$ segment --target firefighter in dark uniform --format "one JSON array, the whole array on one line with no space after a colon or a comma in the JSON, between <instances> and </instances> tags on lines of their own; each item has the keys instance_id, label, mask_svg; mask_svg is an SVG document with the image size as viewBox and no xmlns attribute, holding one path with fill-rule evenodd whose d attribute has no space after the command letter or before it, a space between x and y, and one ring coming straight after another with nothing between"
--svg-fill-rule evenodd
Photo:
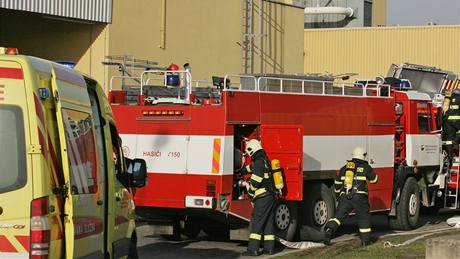
<instances>
[{"instance_id":1,"label":"firefighter in dark uniform","mask_svg":"<svg viewBox=\"0 0 460 259\"><path fill-rule=\"evenodd\" d=\"M245 167L245 171L252 174L247 184L248 193L253 205L252 219L250 225L250 233L248 246L246 254L244 255L257 256L263 253L259 249L262 241L263 241L264 253L273 254L275 246L274 223L274 211L276 204L275 188L269 160L259 141L254 139L252 139L246 142L245 154L250 156L253 163Z\"/></svg>"},{"instance_id":2,"label":"firefighter in dark uniform","mask_svg":"<svg viewBox=\"0 0 460 259\"><path fill-rule=\"evenodd\" d=\"M346 165L340 169L339 173L335 180L335 191L338 196L338 206L334 217L329 220L325 227L325 244L330 244L330 240L332 236L338 228L348 216L349 213L353 210L355 211L359 227L361 243L364 246L368 245L372 243L371 236L371 225L369 207L367 180L371 183L376 183L378 179L372 168L365 159L366 153L363 148L358 147L353 150L352 160L347 161Z\"/></svg>"},{"instance_id":3,"label":"firefighter in dark uniform","mask_svg":"<svg viewBox=\"0 0 460 259\"><path fill-rule=\"evenodd\" d=\"M452 93L448 92L445 97L445 101L443 105L444 117L444 126L443 139L444 149L447 151L449 167L452 161L454 143L459 143L456 137L458 132L460 129L460 89L455 89L451 92Z\"/></svg>"}]
</instances>

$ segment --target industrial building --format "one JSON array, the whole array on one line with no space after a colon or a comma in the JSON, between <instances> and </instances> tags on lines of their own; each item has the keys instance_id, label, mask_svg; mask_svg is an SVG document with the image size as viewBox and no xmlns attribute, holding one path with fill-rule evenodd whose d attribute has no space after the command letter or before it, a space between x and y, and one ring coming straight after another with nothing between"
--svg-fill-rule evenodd
<instances>
[{"instance_id":1,"label":"industrial building","mask_svg":"<svg viewBox=\"0 0 460 259\"><path fill-rule=\"evenodd\" d=\"M253 0L153 0L139 0L135 2L118 0L95 1L91 0L78 1L72 0L59 1L59 5L50 0L7 0L0 3L0 45L18 47L21 53L42 57L47 59L76 62L76 68L94 77L107 88L111 76L119 73L117 66L102 66L105 57L125 55L127 62L131 64L134 59L149 60L148 66L166 67L173 62L179 64L190 63L193 71L193 79L210 80L212 75L222 75L226 73L298 73L303 71L303 8L293 5L291 1Z\"/></svg>"},{"instance_id":2,"label":"industrial building","mask_svg":"<svg viewBox=\"0 0 460 259\"><path fill-rule=\"evenodd\" d=\"M389 67L392 63L399 64L405 62L437 67L460 74L460 51L458 47L460 43L460 26L418 26L414 27L379 27L361 28L327 29L320 30L310 29L305 29L305 53L304 66L305 72L326 72L334 74L352 73L357 74L351 79L374 78L379 75L386 75Z\"/></svg>"},{"instance_id":3,"label":"industrial building","mask_svg":"<svg viewBox=\"0 0 460 259\"><path fill-rule=\"evenodd\" d=\"M460 26L385 27L387 0L199 0L138 0L134 2L118 0L63 0L58 2L50 0L0 0L0 46L18 47L21 53L58 61L70 61L76 63L76 69L94 77L107 89L111 76L120 74L119 66L101 65L105 61L112 61L105 64L125 63L127 72L134 74L139 73L132 64L136 64L142 68L166 67L173 62L181 66L185 63L191 63L193 80L210 80L212 75L223 75L227 73L358 73L354 78L374 77L380 74L385 74L391 63L409 62L438 67L460 73L460 54L457 47L460 39ZM345 14L326 14L327 11L344 12L351 9L353 14L346 23L340 22ZM324 14L311 15L307 13L326 7ZM108 56L118 60L107 60Z\"/></svg>"}]
</instances>

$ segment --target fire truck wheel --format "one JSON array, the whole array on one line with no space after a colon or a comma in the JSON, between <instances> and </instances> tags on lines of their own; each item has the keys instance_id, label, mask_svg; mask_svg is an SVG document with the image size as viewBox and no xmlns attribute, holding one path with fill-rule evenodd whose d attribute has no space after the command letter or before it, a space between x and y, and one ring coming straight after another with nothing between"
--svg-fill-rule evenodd
<instances>
[{"instance_id":1,"label":"fire truck wheel","mask_svg":"<svg viewBox=\"0 0 460 259\"><path fill-rule=\"evenodd\" d=\"M181 232L182 232L183 236L184 234L187 238L191 239L195 239L197 237L201 230L201 222L195 218L189 217L185 220L184 225L184 227Z\"/></svg>"},{"instance_id":2,"label":"fire truck wheel","mask_svg":"<svg viewBox=\"0 0 460 259\"><path fill-rule=\"evenodd\" d=\"M300 230L300 235L302 240L318 241L323 240L324 236L322 229L329 219L334 215L335 207L335 202L332 191L326 184L312 184L304 187L304 200L301 206L301 212L302 226Z\"/></svg>"},{"instance_id":3,"label":"fire truck wheel","mask_svg":"<svg viewBox=\"0 0 460 259\"><path fill-rule=\"evenodd\" d=\"M278 237L288 241L293 241L296 234L297 229L298 217L298 205L296 202L292 202L280 201L277 205L275 209L275 235Z\"/></svg>"},{"instance_id":4,"label":"fire truck wheel","mask_svg":"<svg viewBox=\"0 0 460 259\"><path fill-rule=\"evenodd\" d=\"M400 202L397 206L396 217L389 217L389 223L390 227L394 229L407 230L413 229L417 226L420 212L420 193L418 184L416 179L412 177L409 177L404 184L401 194Z\"/></svg>"},{"instance_id":5,"label":"fire truck wheel","mask_svg":"<svg viewBox=\"0 0 460 259\"><path fill-rule=\"evenodd\" d=\"M130 244L129 248L128 259L138 259L137 242L137 236L136 231L133 231L132 236L131 234Z\"/></svg>"}]
</instances>

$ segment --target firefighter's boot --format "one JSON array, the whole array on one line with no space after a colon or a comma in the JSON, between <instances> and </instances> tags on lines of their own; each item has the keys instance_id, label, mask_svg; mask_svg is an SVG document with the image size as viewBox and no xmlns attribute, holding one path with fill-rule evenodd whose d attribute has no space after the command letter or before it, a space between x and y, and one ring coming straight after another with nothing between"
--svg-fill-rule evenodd
<instances>
[{"instance_id":1,"label":"firefighter's boot","mask_svg":"<svg viewBox=\"0 0 460 259\"><path fill-rule=\"evenodd\" d=\"M333 235L333 229L327 226L326 226L324 230L324 235L325 233L324 237L323 242L325 245L331 245L331 239Z\"/></svg>"}]
</instances>

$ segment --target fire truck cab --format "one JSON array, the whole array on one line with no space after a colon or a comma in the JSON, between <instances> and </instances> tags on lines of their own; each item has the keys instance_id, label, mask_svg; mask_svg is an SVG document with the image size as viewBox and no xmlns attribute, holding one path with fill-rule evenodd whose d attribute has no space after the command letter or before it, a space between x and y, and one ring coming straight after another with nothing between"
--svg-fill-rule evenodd
<instances>
[{"instance_id":1,"label":"fire truck cab","mask_svg":"<svg viewBox=\"0 0 460 259\"><path fill-rule=\"evenodd\" d=\"M136 194L137 215L158 223L172 222L188 236L194 236L202 229L210 235L225 235L231 229L247 226L252 209L247 196L239 185L241 168L250 161L242 156L245 140L255 138L260 140L270 159L279 159L285 183L276 211L275 222L278 237L291 240L300 232L301 239L320 239L322 228L335 211L335 198L332 189L337 171L350 158L353 148L360 145L368 151L368 161L378 175L378 183L369 186L371 210L388 213L391 227L408 230L417 226L421 204L432 207L441 196L439 180L444 178L441 133L442 126L440 110L429 94L412 89L406 84L392 82L350 83L337 82L333 77L321 75L228 75L224 77L213 77L213 86L201 87L202 81L193 81L190 71L150 70L137 77L113 77L109 98L123 141L125 155L141 157L147 161L149 186ZM124 83L120 89L111 88L117 78Z\"/></svg>"}]
</instances>

